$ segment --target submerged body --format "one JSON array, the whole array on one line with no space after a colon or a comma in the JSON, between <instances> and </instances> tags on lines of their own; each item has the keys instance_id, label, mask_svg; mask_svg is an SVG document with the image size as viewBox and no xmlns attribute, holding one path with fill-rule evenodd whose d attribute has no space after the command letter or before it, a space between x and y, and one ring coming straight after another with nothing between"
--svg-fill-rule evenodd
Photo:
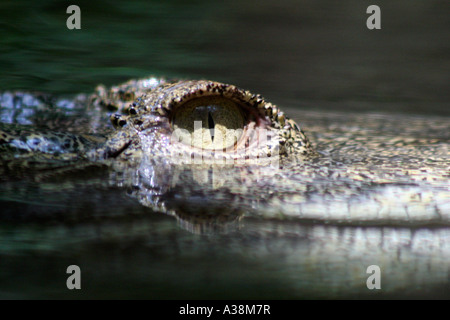
<instances>
[{"instance_id":1,"label":"submerged body","mask_svg":"<svg viewBox=\"0 0 450 320\"><path fill-rule=\"evenodd\" d=\"M288 278L302 273L298 283L326 275L332 284L330 295L366 293L365 270L370 265L379 265L389 280L386 284L387 292L395 294L414 284L439 288L448 286L450 258L449 141L448 119L418 117L401 115L324 113L301 111L294 117L306 134L279 109L259 96L232 86L206 81L167 82L160 79L149 78L110 88L99 87L93 95L81 95L71 100L57 100L47 97L24 94L2 94L2 127L0 127L3 199L13 208L3 213L3 220L20 221L27 218L76 223L75 236L83 239L99 216L104 232L95 235L101 243L106 233L120 244L130 237L165 237L164 232L144 223L138 229L128 213L128 206L107 191L114 185L148 208L175 216L182 227L195 233L222 231L216 239L225 253L236 255L236 250L243 250L242 256L253 255L264 261L274 253L267 248L276 246L275 254L283 256L283 267L297 269ZM172 140L175 129L182 128L194 136L196 128L182 121L187 119L204 121L198 130L209 138L185 142L181 135ZM225 138L217 148L218 133L224 127L242 128L230 145ZM250 134L255 127L269 131L270 139L256 139ZM52 195L43 201L49 206L27 208L20 204L40 201L41 195ZM68 194L71 205L62 209L50 208ZM181 234L171 233L178 246L189 246ZM326 296L327 286L316 282L317 296ZM89 204L89 213L76 204L81 198ZM92 190L96 190L110 202L99 202ZM33 191L21 188L24 179L33 185ZM198 260L208 250L199 244ZM48 232L39 232L38 238L50 237L52 226ZM245 237L252 239L246 250ZM118 216L127 217L126 221L117 220Z\"/></svg>"}]
</instances>

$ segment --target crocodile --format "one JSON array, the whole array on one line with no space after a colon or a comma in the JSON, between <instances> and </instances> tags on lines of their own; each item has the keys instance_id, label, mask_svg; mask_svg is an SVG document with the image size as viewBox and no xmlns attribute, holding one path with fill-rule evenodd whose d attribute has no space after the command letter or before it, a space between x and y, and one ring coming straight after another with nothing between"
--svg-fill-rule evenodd
<instances>
[{"instance_id":1,"label":"crocodile","mask_svg":"<svg viewBox=\"0 0 450 320\"><path fill-rule=\"evenodd\" d=\"M38 93L13 92L0 95L1 116L0 145L2 200L8 205L0 218L38 239L52 239L56 220L58 226L77 225L75 236L89 248L88 234L94 233L99 242L114 240L121 244L131 236L148 238L150 232L160 239L170 235L179 246L189 247L189 241L177 232L158 230L141 215L130 217L128 202L111 189L126 190L126 199L134 199L152 212L161 212L176 219L178 225L194 234L215 238L226 253L235 255L238 247L243 252L237 256L256 256L263 265L279 267L276 263L269 261L274 252L283 258L283 268L294 268L302 276L292 283L288 279L297 278L290 272L285 280L281 274L276 279L289 282L289 294L280 289L276 297L310 297L371 296L366 283L368 265L379 265L383 273L383 293L402 296L405 290L414 294L449 294L450 254L449 130L447 118L386 114L350 114L335 112L302 111L295 121L261 96L228 84L204 80L171 80L149 77L110 87L99 85L91 95L81 94L69 99ZM196 259L200 260L218 243L198 244ZM52 222L45 230L33 231L20 221L36 222L40 224ZM54 248L71 245L72 237L63 236L61 241L49 241ZM108 198L105 203L99 203L94 191ZM163 249L179 256L169 244ZM102 232L95 232L99 218ZM76 205L79 201L88 202L82 208ZM74 205L59 207L66 200ZM25 180L34 188L22 187ZM328 279L327 284L312 279ZM314 288L304 287L311 280ZM29 205L43 201L48 205Z\"/></svg>"}]
</instances>

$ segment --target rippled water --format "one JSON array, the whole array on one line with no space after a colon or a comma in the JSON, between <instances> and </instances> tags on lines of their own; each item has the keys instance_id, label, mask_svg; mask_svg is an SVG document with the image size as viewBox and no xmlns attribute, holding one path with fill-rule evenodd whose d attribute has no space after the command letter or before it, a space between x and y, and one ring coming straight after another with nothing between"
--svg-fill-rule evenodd
<instances>
[{"instance_id":1,"label":"rippled water","mask_svg":"<svg viewBox=\"0 0 450 320\"><path fill-rule=\"evenodd\" d=\"M234 84L261 94L281 107L290 109L295 118L302 124L302 110L357 112L373 111L417 114L423 117L450 115L448 86L449 48L446 39L449 30L448 7L446 1L406 1L377 1L382 11L382 30L370 31L365 26L369 1L257 1L231 1L226 3L206 1L133 1L111 4L106 1L77 1L82 13L82 30L66 29L66 6L49 1L29 2L1 2L0 7L0 90L39 90L61 95L92 91L98 83L112 85L131 78L150 75L186 78L205 78ZM44 176L45 184L28 180L12 182L2 186L0 244L0 298L247 298L434 297L449 297L442 289L448 282L449 272L434 269L433 283L423 288L394 287L388 292L367 292L365 266L371 263L373 257L391 257L393 248L408 246L401 240L412 236L410 229L369 229L364 244L347 243L354 255L349 257L347 252L330 256L326 243L320 243L321 234L336 234L336 239L345 243L356 230L323 226L275 224L267 221L251 220L230 229L201 235L169 215L151 213L116 185L107 184L109 174L106 169L89 168L75 173L62 173L54 177ZM414 273L415 268L425 275L429 253L435 249L426 234L418 232L411 244L416 255L403 257L405 265L398 266L388 275L391 279ZM76 264L82 268L82 290L77 292L66 290L66 266ZM383 234L392 248L370 242ZM435 263L448 263L448 257L437 257ZM448 231L444 230L439 239L448 239Z\"/></svg>"}]
</instances>

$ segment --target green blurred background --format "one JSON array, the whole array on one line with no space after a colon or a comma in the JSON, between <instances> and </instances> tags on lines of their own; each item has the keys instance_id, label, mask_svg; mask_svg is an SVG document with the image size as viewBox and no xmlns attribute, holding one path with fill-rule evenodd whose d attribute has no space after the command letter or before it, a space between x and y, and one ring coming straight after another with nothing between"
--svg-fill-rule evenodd
<instances>
[{"instance_id":1,"label":"green blurred background","mask_svg":"<svg viewBox=\"0 0 450 320\"><path fill-rule=\"evenodd\" d=\"M285 107L316 109L387 111L417 113L449 114L449 60L450 11L448 1L431 0L415 1L402 0L388 1L275 0L243 1L126 1L118 2L77 0L73 1L1 1L0 6L0 90L39 90L60 94L91 92L98 83L112 85L131 78L151 75L187 78L205 78L234 84L259 93L274 102ZM381 7L381 30L367 30L366 25L366 9L371 3ZM76 3L81 9L81 30L66 29L66 7Z\"/></svg>"}]
</instances>

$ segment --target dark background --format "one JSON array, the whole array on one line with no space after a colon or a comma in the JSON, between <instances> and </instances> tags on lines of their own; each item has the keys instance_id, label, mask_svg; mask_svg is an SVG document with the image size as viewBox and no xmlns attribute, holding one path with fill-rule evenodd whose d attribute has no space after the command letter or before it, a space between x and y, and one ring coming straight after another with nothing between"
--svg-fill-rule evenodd
<instances>
[{"instance_id":1,"label":"dark background","mask_svg":"<svg viewBox=\"0 0 450 320\"><path fill-rule=\"evenodd\" d=\"M446 0L346 1L317 0L285 1L262 0L256 1L115 1L2 1L0 5L0 90L41 90L58 94L91 92L98 83L112 85L131 78L151 75L187 78L205 78L234 84L261 94L273 102L284 107L292 108L402 112L449 115L449 64L450 6ZM368 30L366 26L366 8L374 3L381 8L381 30ZM71 3L81 7L81 30L66 29L67 8Z\"/></svg>"}]
</instances>

